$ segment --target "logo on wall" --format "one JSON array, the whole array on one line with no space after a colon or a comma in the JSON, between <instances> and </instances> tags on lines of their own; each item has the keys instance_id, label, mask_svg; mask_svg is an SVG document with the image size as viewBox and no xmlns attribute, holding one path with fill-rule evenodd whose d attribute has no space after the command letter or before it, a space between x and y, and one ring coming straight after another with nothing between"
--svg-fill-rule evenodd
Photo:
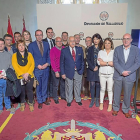
<instances>
[{"instance_id":1,"label":"logo on wall","mask_svg":"<svg viewBox=\"0 0 140 140\"><path fill-rule=\"evenodd\" d=\"M105 11L104 11L100 13L100 16L99 16L102 21L106 21L109 17L109 14Z\"/></svg>"},{"instance_id":2,"label":"logo on wall","mask_svg":"<svg viewBox=\"0 0 140 140\"><path fill-rule=\"evenodd\" d=\"M108 35L109 38L113 38L114 35L113 32L109 32Z\"/></svg>"},{"instance_id":3,"label":"logo on wall","mask_svg":"<svg viewBox=\"0 0 140 140\"><path fill-rule=\"evenodd\" d=\"M82 32L81 32L79 33L80 37L81 41L84 37L84 33Z\"/></svg>"}]
</instances>

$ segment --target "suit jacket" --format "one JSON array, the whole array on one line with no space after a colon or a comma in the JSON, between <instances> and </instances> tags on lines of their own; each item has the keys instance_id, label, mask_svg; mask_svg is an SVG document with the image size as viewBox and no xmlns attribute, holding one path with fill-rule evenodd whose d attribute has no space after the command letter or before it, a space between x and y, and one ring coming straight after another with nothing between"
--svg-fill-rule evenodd
<instances>
[{"instance_id":1,"label":"suit jacket","mask_svg":"<svg viewBox=\"0 0 140 140\"><path fill-rule=\"evenodd\" d=\"M12 47L13 54L14 53L18 52L17 51L17 49L15 45L10 46ZM8 51L7 47L5 46L4 50L5 48L5 51Z\"/></svg>"},{"instance_id":2,"label":"suit jacket","mask_svg":"<svg viewBox=\"0 0 140 140\"><path fill-rule=\"evenodd\" d=\"M44 65L45 63L49 63L50 65L50 57L49 52L50 54L49 44L48 43L43 41L44 50L43 55L43 57L41 54L38 46L36 41L35 41L31 43L30 43L28 47L28 51L31 53L32 53L35 63L35 71L39 70L40 71L38 68L38 65ZM48 69L48 68L49 67L45 68Z\"/></svg>"},{"instance_id":3,"label":"suit jacket","mask_svg":"<svg viewBox=\"0 0 140 140\"><path fill-rule=\"evenodd\" d=\"M90 81L99 81L99 67L100 67L97 63L97 61L95 64L94 59L94 45L90 47L89 48L87 54L87 68L88 66L87 71L87 80ZM97 65L98 69L97 71L93 71L93 70Z\"/></svg>"},{"instance_id":4,"label":"suit jacket","mask_svg":"<svg viewBox=\"0 0 140 140\"><path fill-rule=\"evenodd\" d=\"M48 39L46 38L44 39L43 40L43 41L48 42ZM55 47L55 41L56 40L52 39L54 45ZM50 47L49 46L49 48L50 48Z\"/></svg>"},{"instance_id":5,"label":"suit jacket","mask_svg":"<svg viewBox=\"0 0 140 140\"><path fill-rule=\"evenodd\" d=\"M75 66L79 75L82 75L84 71L84 56L83 51L81 47L76 47L75 45L76 55L76 60L74 61L69 47L67 47L63 49L62 49L61 53L60 62L60 71L61 75L64 75L65 74L67 78L72 79L73 79L75 71Z\"/></svg>"},{"instance_id":6,"label":"suit jacket","mask_svg":"<svg viewBox=\"0 0 140 140\"><path fill-rule=\"evenodd\" d=\"M113 61L114 65L114 74L113 78L116 80L122 80L123 77L122 74L123 71L130 71L130 73L127 77L126 75L126 80L132 82L134 82L136 79L136 71L140 66L140 51L138 47L131 45L130 51L126 64L125 61L123 47L123 45L119 46L115 48Z\"/></svg>"}]
</instances>

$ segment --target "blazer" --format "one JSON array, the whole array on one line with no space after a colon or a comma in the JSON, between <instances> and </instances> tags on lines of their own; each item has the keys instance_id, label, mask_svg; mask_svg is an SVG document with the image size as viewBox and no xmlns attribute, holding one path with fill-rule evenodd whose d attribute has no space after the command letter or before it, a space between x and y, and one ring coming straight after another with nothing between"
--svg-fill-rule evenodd
<instances>
[{"instance_id":1,"label":"blazer","mask_svg":"<svg viewBox=\"0 0 140 140\"><path fill-rule=\"evenodd\" d=\"M15 45L13 45L11 46L13 53L16 53L17 51L17 49ZM8 50L6 46L5 45L5 49L4 47L5 51L9 52L8 51Z\"/></svg>"},{"instance_id":2,"label":"blazer","mask_svg":"<svg viewBox=\"0 0 140 140\"><path fill-rule=\"evenodd\" d=\"M82 75L84 71L84 55L83 51L81 47L76 47L75 45L76 55L76 60L74 61L69 47L67 47L61 50L60 63L60 71L61 75L64 75L65 74L67 78L71 79L72 80L74 76L75 70L75 66L79 75Z\"/></svg>"},{"instance_id":3,"label":"blazer","mask_svg":"<svg viewBox=\"0 0 140 140\"><path fill-rule=\"evenodd\" d=\"M94 45L90 47L89 48L87 54L87 68L88 66L87 71L87 80L90 81L99 81L99 66L96 61L96 63L94 63ZM93 70L97 65L98 69L97 71L93 71Z\"/></svg>"},{"instance_id":4,"label":"blazer","mask_svg":"<svg viewBox=\"0 0 140 140\"><path fill-rule=\"evenodd\" d=\"M35 41L31 43L30 43L28 47L28 53L29 51L32 55L34 59L35 63L35 71L38 70L39 70L38 67L38 65L44 65L45 63L49 63L50 65L50 57L49 52L50 54L49 44L48 43L43 41L44 50L43 55L43 57L41 54L38 46L36 41ZM46 70L48 68L47 66Z\"/></svg>"},{"instance_id":5,"label":"blazer","mask_svg":"<svg viewBox=\"0 0 140 140\"><path fill-rule=\"evenodd\" d=\"M123 71L130 71L130 73L127 77L126 75L126 80L132 82L134 82L136 79L136 71L140 66L140 49L137 47L133 45L131 45L130 51L126 64L125 61L123 47L123 45L116 47L114 53L113 61L114 67L114 74L113 78L116 80L122 80L123 77L122 74Z\"/></svg>"},{"instance_id":6,"label":"blazer","mask_svg":"<svg viewBox=\"0 0 140 140\"><path fill-rule=\"evenodd\" d=\"M48 39L46 38L44 39L43 40L43 41L48 42ZM55 47L55 41L56 40L52 39L54 45Z\"/></svg>"}]
</instances>

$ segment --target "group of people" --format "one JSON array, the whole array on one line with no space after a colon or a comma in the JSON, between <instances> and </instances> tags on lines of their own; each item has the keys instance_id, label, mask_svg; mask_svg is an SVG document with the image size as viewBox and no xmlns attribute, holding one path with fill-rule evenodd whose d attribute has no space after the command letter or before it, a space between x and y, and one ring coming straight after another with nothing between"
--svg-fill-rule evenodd
<instances>
[{"instance_id":1,"label":"group of people","mask_svg":"<svg viewBox=\"0 0 140 140\"><path fill-rule=\"evenodd\" d=\"M103 110L104 106L104 99L106 88L107 86L108 96L109 102L107 111L109 112L113 110L112 115L116 117L120 109L120 99L122 88L124 91L124 96L122 106L122 110L126 118L130 118L132 116L129 113L130 101L131 93L134 83L136 79L136 71L140 66L140 51L138 47L131 44L132 38L130 34L125 34L122 41L123 45L119 46L114 49L114 45L111 38L107 38L103 40L100 34L96 33L91 37L89 36L85 38L86 47L80 44L80 35L78 34L69 37L67 32L62 32L61 37L57 37L53 40L54 30L50 27L46 29L46 37L47 38L43 39L43 31L39 29L35 31L35 37L36 39L33 43L32 41L30 32L24 31L22 35L18 32L14 33L15 44L11 44L12 42L12 35L6 34L3 38L0 38L0 114L3 110L3 98L6 110L11 110L11 103L13 99L19 99L18 101L20 104L20 110L23 111L25 110L25 104L28 100L29 108L31 112L34 110L34 100L33 85L37 80L37 83L35 91L39 109L43 108L43 104L50 105L51 99L52 97L56 104L59 104L59 97L67 102L67 106L70 107L74 97L77 104L81 106L82 105L81 98L81 88L85 96L83 100L87 100L91 95L91 101L89 105L90 109L94 104L100 109L98 110ZM20 86L17 87L22 89L21 90L19 97L13 97L8 96L7 89L7 81L9 80L6 75L7 69L12 69L15 73Z\"/></svg>"}]
</instances>

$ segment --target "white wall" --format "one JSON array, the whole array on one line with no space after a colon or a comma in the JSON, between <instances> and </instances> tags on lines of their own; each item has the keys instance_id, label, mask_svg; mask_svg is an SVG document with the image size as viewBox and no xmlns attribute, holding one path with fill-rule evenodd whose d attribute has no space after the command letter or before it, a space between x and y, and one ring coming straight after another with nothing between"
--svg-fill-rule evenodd
<instances>
[{"instance_id":1,"label":"white wall","mask_svg":"<svg viewBox=\"0 0 140 140\"><path fill-rule=\"evenodd\" d=\"M37 19L36 8L37 0L0 0L0 37L3 37L4 34L7 33L8 19L8 14L10 15L10 19L12 28L13 30L13 34L16 31L22 32L23 24L22 19L24 14L26 29L30 31L32 35L33 40L35 39L34 36L34 32L37 28Z\"/></svg>"},{"instance_id":2,"label":"white wall","mask_svg":"<svg viewBox=\"0 0 140 140\"><path fill-rule=\"evenodd\" d=\"M119 0L119 3L128 3L128 7L127 18L127 22L126 31L129 33L131 33L131 29L140 29L140 0Z\"/></svg>"},{"instance_id":3,"label":"white wall","mask_svg":"<svg viewBox=\"0 0 140 140\"><path fill-rule=\"evenodd\" d=\"M37 28L37 19L36 8L37 0L0 0L0 37L4 37L2 36L7 32L8 18L8 13L10 15L11 23L13 31L13 32L18 31L20 31L21 32L23 27L22 22L22 15L24 15L26 24L26 28L31 32L33 40L35 39L34 36L34 32ZM136 29L140 28L140 18L139 20L140 14L140 7L139 9L140 4L140 0L119 0L120 3L128 3L128 7L127 22L126 31L129 33L131 33L131 29ZM41 13L44 14L48 14L46 13Z\"/></svg>"}]
</instances>

